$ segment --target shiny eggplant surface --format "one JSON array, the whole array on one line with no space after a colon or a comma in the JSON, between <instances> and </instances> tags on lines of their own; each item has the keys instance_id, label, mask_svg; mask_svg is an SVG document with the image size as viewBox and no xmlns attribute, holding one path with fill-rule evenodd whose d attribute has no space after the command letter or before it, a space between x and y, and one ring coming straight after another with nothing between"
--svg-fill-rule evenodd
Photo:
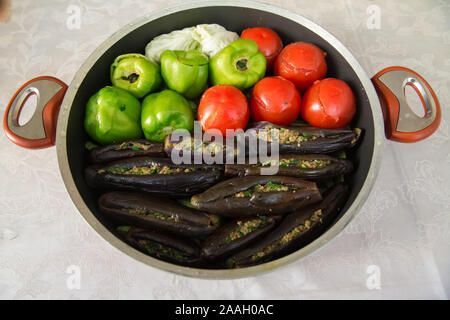
<instances>
[{"instance_id":1,"label":"shiny eggplant surface","mask_svg":"<svg viewBox=\"0 0 450 320\"><path fill-rule=\"evenodd\" d=\"M122 236L127 243L146 254L165 261L188 266L197 266L201 263L200 250L199 246L194 242L188 238L179 237L172 234L159 232L154 230L130 226L121 226L117 228L117 232Z\"/></svg>"},{"instance_id":2,"label":"shiny eggplant surface","mask_svg":"<svg viewBox=\"0 0 450 320\"><path fill-rule=\"evenodd\" d=\"M92 187L107 190L141 191L175 197L180 197L192 195L203 191L219 181L223 174L223 166L213 165L203 165L185 164L175 165L170 159L166 158L136 157L112 162L105 164L88 166L85 170L85 176L87 183Z\"/></svg>"},{"instance_id":3,"label":"shiny eggplant surface","mask_svg":"<svg viewBox=\"0 0 450 320\"><path fill-rule=\"evenodd\" d=\"M243 218L233 220L222 226L210 236L206 240L202 248L202 255L205 259L212 260L222 259L237 251L247 247L248 245L264 236L274 228L281 217L277 216L268 217L264 216L256 216L258 217Z\"/></svg>"},{"instance_id":4,"label":"shiny eggplant surface","mask_svg":"<svg viewBox=\"0 0 450 320\"><path fill-rule=\"evenodd\" d=\"M198 209L224 216L235 218L236 217L241 217L261 215L276 215L294 211L305 206L323 200L316 184L313 182L290 177L274 176L249 176L251 177L236 178L230 179L217 184L200 194L196 195L191 198L191 204Z\"/></svg>"},{"instance_id":5,"label":"shiny eggplant surface","mask_svg":"<svg viewBox=\"0 0 450 320\"><path fill-rule=\"evenodd\" d=\"M165 231L185 236L205 236L211 234L217 227L220 219L216 216L185 207L170 199L152 196L144 193L130 192L110 192L101 196L99 200L99 208L101 212L113 219L119 220L123 223Z\"/></svg>"},{"instance_id":6,"label":"shiny eggplant surface","mask_svg":"<svg viewBox=\"0 0 450 320\"><path fill-rule=\"evenodd\" d=\"M165 157L164 147L163 143L159 142L153 142L143 139L128 141L93 148L89 153L89 161L92 163L107 163L113 161L135 157L149 156L150 157Z\"/></svg>"},{"instance_id":7,"label":"shiny eggplant surface","mask_svg":"<svg viewBox=\"0 0 450 320\"><path fill-rule=\"evenodd\" d=\"M267 122L258 122L246 132L250 135L252 131L258 140L265 143L272 142L278 144L280 154L328 154L353 147L359 139L361 134L361 129L357 128L352 130L344 129L324 129L306 126L291 127L287 126L280 126ZM267 148L270 150L270 143Z\"/></svg>"},{"instance_id":8,"label":"shiny eggplant surface","mask_svg":"<svg viewBox=\"0 0 450 320\"><path fill-rule=\"evenodd\" d=\"M348 187L339 183L331 189L322 202L309 206L298 211L285 216L280 225L267 235L260 241L238 253L227 260L228 267L240 267L263 263L281 256L288 253L293 250L305 245L320 235L323 231L333 220L346 201L348 196Z\"/></svg>"},{"instance_id":9,"label":"shiny eggplant surface","mask_svg":"<svg viewBox=\"0 0 450 320\"><path fill-rule=\"evenodd\" d=\"M291 154L293 155L280 155L278 160L274 160L266 162L258 161L257 159L253 162L247 159L246 164L225 164L225 176L257 176L261 175L261 169L267 166L274 165L278 165L278 170L277 175L295 177L305 179L318 180L322 180L349 173L353 170L353 166L352 162L346 159L342 159L320 154L298 155Z\"/></svg>"}]
</instances>

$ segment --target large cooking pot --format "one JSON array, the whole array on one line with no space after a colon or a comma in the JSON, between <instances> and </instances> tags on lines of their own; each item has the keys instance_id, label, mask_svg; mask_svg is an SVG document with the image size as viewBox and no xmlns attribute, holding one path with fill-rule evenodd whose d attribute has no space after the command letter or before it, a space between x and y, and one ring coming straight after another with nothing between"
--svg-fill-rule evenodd
<instances>
[{"instance_id":1,"label":"large cooking pot","mask_svg":"<svg viewBox=\"0 0 450 320\"><path fill-rule=\"evenodd\" d=\"M351 53L340 41L316 24L289 11L267 4L245 1L205 1L181 5L148 14L124 27L114 34L95 50L81 67L68 87L61 81L52 77L39 77L24 84L13 97L5 112L4 127L6 134L14 143L27 148L44 148L56 144L60 171L69 194L82 216L105 240L124 253L148 265L183 275L208 278L232 278L252 275L267 271L300 259L317 250L337 235L358 214L374 184L379 168L384 139L383 130L389 139L405 142L413 142L427 137L437 129L440 121L440 110L438 101L432 89L420 75L406 68L392 67L379 72L371 80ZM314 43L327 52L328 76L344 80L352 87L357 103L357 113L351 126L365 129L361 145L351 153L352 160L357 164L356 171L348 178L351 191L348 201L333 225L317 239L298 251L274 261L251 267L229 270L212 270L183 267L158 260L136 250L115 236L112 226L99 212L97 205L98 193L88 187L83 177L83 170L86 164L86 151L84 145L88 138L83 129L84 108L88 98L102 87L109 84L109 67L116 56L131 52L143 52L146 44L155 36L202 23L217 23L230 30L239 32L248 27L263 26L276 30L286 44L296 41L302 41ZM418 117L406 103L405 90L406 85L413 86L421 99L425 112L425 117ZM19 125L20 110L28 97L34 94L38 96L36 110L31 120L23 126Z\"/></svg>"}]
</instances>

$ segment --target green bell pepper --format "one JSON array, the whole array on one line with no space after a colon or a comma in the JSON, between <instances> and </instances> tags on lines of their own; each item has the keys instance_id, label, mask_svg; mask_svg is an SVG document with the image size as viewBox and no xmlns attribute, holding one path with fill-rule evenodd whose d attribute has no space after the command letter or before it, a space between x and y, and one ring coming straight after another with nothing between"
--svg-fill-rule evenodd
<instances>
[{"instance_id":1,"label":"green bell pepper","mask_svg":"<svg viewBox=\"0 0 450 320\"><path fill-rule=\"evenodd\" d=\"M129 92L139 99L145 96L145 95L158 89L162 82L159 65L151 61L143 55L139 54L125 54L117 57L111 66L110 72L110 76L112 84Z\"/></svg>"},{"instance_id":2,"label":"green bell pepper","mask_svg":"<svg viewBox=\"0 0 450 320\"><path fill-rule=\"evenodd\" d=\"M160 59L161 63L161 71L163 79L169 88L181 94L189 99L197 98L202 92L206 90L208 77L208 68L209 58L204 54L199 51L194 50L188 51L174 50L165 50L161 55Z\"/></svg>"},{"instance_id":3,"label":"green bell pepper","mask_svg":"<svg viewBox=\"0 0 450 320\"><path fill-rule=\"evenodd\" d=\"M248 39L240 39L233 42L222 50L215 56L211 59L210 66L210 80L213 85L224 84L232 85L242 90L244 90L252 86L257 82L264 77L266 70L266 59L264 55L258 51L258 46L255 41Z\"/></svg>"},{"instance_id":4,"label":"green bell pepper","mask_svg":"<svg viewBox=\"0 0 450 320\"><path fill-rule=\"evenodd\" d=\"M139 123L141 110L140 102L131 94L124 90L116 87L107 86L99 90L98 92L91 96L87 103L84 122L85 129L89 136L95 141L101 144L105 144L135 139L142 137L142 131Z\"/></svg>"},{"instance_id":5,"label":"green bell pepper","mask_svg":"<svg viewBox=\"0 0 450 320\"><path fill-rule=\"evenodd\" d=\"M185 129L189 131L193 131L194 121L193 114L190 104L183 96L176 92L171 90L164 90L160 92L148 95L143 101L142 104L141 125L146 139L156 142L162 142L167 135L170 134L176 129Z\"/></svg>"}]
</instances>

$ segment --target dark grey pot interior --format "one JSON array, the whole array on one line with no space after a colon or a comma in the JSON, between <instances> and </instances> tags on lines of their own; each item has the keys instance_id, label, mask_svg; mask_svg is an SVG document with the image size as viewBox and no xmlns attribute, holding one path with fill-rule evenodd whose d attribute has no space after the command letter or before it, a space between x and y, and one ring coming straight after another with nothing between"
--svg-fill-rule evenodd
<instances>
[{"instance_id":1,"label":"dark grey pot interior","mask_svg":"<svg viewBox=\"0 0 450 320\"><path fill-rule=\"evenodd\" d=\"M327 53L328 77L334 77L344 80L351 86L356 97L358 111L351 125L364 129L364 135L358 148L350 152L349 156L356 165L356 171L349 177L347 182L351 188L350 197L341 213L341 217L355 199L364 184L371 164L374 145L374 124L369 99L360 80L352 68L338 51L324 39L305 27L291 20L269 12L249 8L222 6L224 7L205 7L186 10L168 15L149 22L129 33L118 41L100 57L84 78L76 94L69 114L66 139L67 147L67 155L71 173L79 193L86 204L102 224L113 232L113 225L102 216L97 207L98 192L89 188L84 181L83 170L86 165L86 151L84 146L88 138L83 129L83 122L85 105L90 96L103 87L110 84L109 75L109 68L115 57L122 54L135 52L144 54L145 45L156 36L165 33L199 24L210 23L216 23L240 34L242 30L249 27L262 26L274 29L281 37L285 45L292 42L301 41L314 43Z\"/></svg>"}]
</instances>

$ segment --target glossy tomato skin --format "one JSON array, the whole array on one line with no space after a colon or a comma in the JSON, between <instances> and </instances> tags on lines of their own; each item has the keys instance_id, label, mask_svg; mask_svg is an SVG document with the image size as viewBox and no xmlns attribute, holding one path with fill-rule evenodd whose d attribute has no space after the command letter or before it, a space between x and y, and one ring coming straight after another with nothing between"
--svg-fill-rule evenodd
<instances>
[{"instance_id":1,"label":"glossy tomato skin","mask_svg":"<svg viewBox=\"0 0 450 320\"><path fill-rule=\"evenodd\" d=\"M244 129L247 125L250 115L247 98L245 96L240 90L233 86L229 85L216 85L205 91L201 98L197 114L199 121L204 132L210 129L218 129L224 137L226 134L226 129L231 129L235 130L240 129Z\"/></svg>"},{"instance_id":2,"label":"glossy tomato skin","mask_svg":"<svg viewBox=\"0 0 450 320\"><path fill-rule=\"evenodd\" d=\"M255 86L253 90L250 103L251 107L251 116L254 121L267 121L279 125L288 125L298 118L301 106L301 98L300 94L292 82L276 75L275 77L267 77L259 81Z\"/></svg>"},{"instance_id":3,"label":"glossy tomato skin","mask_svg":"<svg viewBox=\"0 0 450 320\"><path fill-rule=\"evenodd\" d=\"M315 127L331 129L345 127L350 123L356 112L356 104L354 95L350 87L344 81L333 78L327 78L316 82L308 89L303 97L301 112L302 118Z\"/></svg>"},{"instance_id":4,"label":"glossy tomato skin","mask_svg":"<svg viewBox=\"0 0 450 320\"><path fill-rule=\"evenodd\" d=\"M327 66L325 59L326 54L319 48L313 44L302 42L297 42L288 45L282 50L275 60L274 69L274 73L287 79L293 82L296 87L302 92L306 90L314 81L322 79L326 76Z\"/></svg>"},{"instance_id":5,"label":"glossy tomato skin","mask_svg":"<svg viewBox=\"0 0 450 320\"><path fill-rule=\"evenodd\" d=\"M257 43L259 51L265 55L267 63L267 70L271 70L274 62L283 47L282 41L276 32L271 29L262 27L257 27L253 28L249 28L244 30L241 35L240 39L249 39L253 40Z\"/></svg>"}]
</instances>

